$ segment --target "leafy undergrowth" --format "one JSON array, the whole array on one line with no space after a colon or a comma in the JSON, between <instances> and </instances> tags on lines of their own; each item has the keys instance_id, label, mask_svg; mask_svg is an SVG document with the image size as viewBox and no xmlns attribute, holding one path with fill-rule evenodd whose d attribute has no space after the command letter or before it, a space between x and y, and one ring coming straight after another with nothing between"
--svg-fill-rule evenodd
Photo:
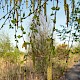
<instances>
[{"instance_id":1,"label":"leafy undergrowth","mask_svg":"<svg viewBox=\"0 0 80 80\"><path fill-rule=\"evenodd\" d=\"M45 80L46 78L46 71L45 74L40 72L38 74L38 69L35 73L33 67L33 63L30 57L28 57L26 61L23 61L23 56L25 55L21 55L20 58L20 60L18 62L14 63L13 63L9 61L4 59L5 58L0 58L0 80L4 80L11 77L13 78L13 80L17 79L15 80L24 80L24 78L29 79L27 80L32 80L34 77L34 80ZM77 63L79 59L80 59L79 54L70 54L68 62L68 64L66 64L66 60L59 60L58 58L54 58L52 59L53 65L53 72L52 70L53 74L53 79L55 80L59 80L59 78L61 78L64 74L66 69L70 68L75 64Z\"/></svg>"}]
</instances>

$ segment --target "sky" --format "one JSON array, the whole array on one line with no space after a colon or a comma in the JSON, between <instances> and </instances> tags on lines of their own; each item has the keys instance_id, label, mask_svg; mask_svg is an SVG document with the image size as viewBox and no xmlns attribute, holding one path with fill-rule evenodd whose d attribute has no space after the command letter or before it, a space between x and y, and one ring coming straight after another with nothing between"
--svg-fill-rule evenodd
<instances>
[{"instance_id":1,"label":"sky","mask_svg":"<svg viewBox=\"0 0 80 80\"><path fill-rule=\"evenodd\" d=\"M64 11L64 7L62 6L64 6L63 2L59 2L59 5L60 9L61 10L57 11L57 18L56 23L57 21L56 26L56 28L60 29L61 28L60 25L66 25L66 19ZM9 22L6 22L5 26L0 30L0 32L4 32L9 34L11 42L15 47L15 43L14 39L15 41L14 35L15 31L8 28ZM22 23L27 33L24 37L25 37L25 40L29 41L29 39L27 35L28 35L29 29L29 24L30 26L32 16L29 17L22 22L24 23ZM47 15L50 19L54 18L51 16L50 15L52 12L51 8L53 4L52 2L48 1L47 10ZM22 51L26 50L22 48L22 46L23 40L21 39L20 38L19 42L18 46L19 44L19 49ZM4 14L5 16L6 11L7 12L5 8L5 12L2 12L2 9L0 9L0 19ZM26 6L23 6L23 12L27 12L26 13L27 16L29 12L29 9L26 10ZM2 24L4 20L1 20L0 23L0 28ZM59 39L57 39L56 42L57 43L61 43ZM19 29L17 34L21 34L21 32ZM28 4L29 7L30 3L30 1ZM69 0L68 3L70 3ZM58 38L56 36L54 37ZM61 1L63 0L59 0ZM24 2L23 1L23 3L24 3Z\"/></svg>"}]
</instances>

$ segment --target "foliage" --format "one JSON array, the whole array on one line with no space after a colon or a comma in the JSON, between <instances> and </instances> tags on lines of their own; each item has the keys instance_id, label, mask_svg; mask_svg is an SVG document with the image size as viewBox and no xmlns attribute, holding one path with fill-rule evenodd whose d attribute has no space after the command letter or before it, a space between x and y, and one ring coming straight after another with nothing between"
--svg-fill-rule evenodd
<instances>
[{"instance_id":1,"label":"foliage","mask_svg":"<svg viewBox=\"0 0 80 80\"><path fill-rule=\"evenodd\" d=\"M80 54L80 45L78 45L78 46L73 48L72 53L75 54Z\"/></svg>"},{"instance_id":2,"label":"foliage","mask_svg":"<svg viewBox=\"0 0 80 80\"><path fill-rule=\"evenodd\" d=\"M66 58L69 53L68 52L67 45L65 44L61 44L57 46L56 51L56 57L58 57L58 59L63 60Z\"/></svg>"},{"instance_id":3,"label":"foliage","mask_svg":"<svg viewBox=\"0 0 80 80\"><path fill-rule=\"evenodd\" d=\"M16 49L12 52L7 52L3 55L4 59L10 62L11 63L16 63L20 61L20 51L19 50L15 48Z\"/></svg>"},{"instance_id":4,"label":"foliage","mask_svg":"<svg viewBox=\"0 0 80 80\"><path fill-rule=\"evenodd\" d=\"M48 11L47 5L52 5L48 3L51 2L53 3L51 8L52 12L50 15L54 18L50 20L52 20L54 25L53 28L53 32L55 29L55 24L57 23L56 18L57 18L57 14L58 10L61 10L59 9L63 6L59 7L59 2L60 4L59 0L50 0L52 1L44 0L45 1L41 0L36 0L38 1L34 0L8 0L8 1L6 0L4 1L0 1L0 5L1 3L0 7L1 11L5 12L7 14L3 15L4 16L0 18L1 22L3 19L4 21L1 27L0 28L1 30L9 19L9 28L11 29L15 29L15 33L14 37L15 35L16 47L18 44L17 45L18 40L17 37L19 38L23 37L24 34L26 34L26 31L24 30L23 21L24 20L32 15L34 19L37 23L37 25L41 26L40 25L39 16L40 14L44 14L45 18L46 16L46 22L47 20L47 9ZM79 12L79 8L77 11L76 6L76 1L74 0L69 0L71 4L68 3L67 0L63 0L64 6L63 5L64 9L66 18L66 23L67 27L69 26L70 18L71 18L70 15L71 14L75 15L75 13L78 14ZM20 28L22 32L22 35L17 35L17 32L19 29ZM77 18L76 21L78 23L80 23L79 18ZM26 10L27 11L29 10L28 14L26 14ZM38 31L34 29L35 33L36 32ZM80 2L78 1L77 1L78 3ZM23 40L25 41L24 38Z\"/></svg>"},{"instance_id":5,"label":"foliage","mask_svg":"<svg viewBox=\"0 0 80 80\"><path fill-rule=\"evenodd\" d=\"M54 49L53 51L55 50L53 45L53 48L51 47L50 46L51 39L48 37L47 32L49 31L44 30L46 31L45 33L43 29L42 28L42 27L39 28L39 33L34 35L38 35L35 38L34 48L35 52L34 53L36 58L34 59L36 60L35 63L35 74L36 74L40 77L42 77L42 79L51 78L52 75L54 77L51 79L59 80L60 77L64 75L65 68L65 64L63 63L62 62L62 59L64 62L64 57L66 56L67 52L66 53L67 49L67 45L66 44L62 44L57 47L56 48L56 53L53 59L53 56L54 54L51 55L51 60L53 63L53 67L51 62L51 65L49 62L49 54L51 54L52 49ZM25 76L25 78L30 80L31 78L29 79L28 77L32 76L33 72L34 74L33 70L30 70L33 68L29 68L33 65L30 65L30 67L28 67L26 59L25 61L21 60L22 54L23 53L18 50L20 49L15 48L11 50L3 53L2 60L3 58L3 60L2 64L0 60L0 70L1 76L0 74L0 79L5 80L2 78L6 77L5 78L16 80L15 79L23 80L24 78ZM59 62L58 62L57 58L57 56L59 60L60 59L59 61L61 60L61 62ZM32 51L30 55L30 52L29 55L33 57L32 55ZM26 43L31 45L33 43L29 44L31 43ZM53 74L49 73L52 72L53 72ZM78 47L77 51L79 49ZM23 63L20 62L23 61ZM74 51L76 48L73 50ZM1 57L0 59L1 61ZM53 60L54 58L54 62ZM62 63L63 65L61 65ZM40 46L37 46L38 45Z\"/></svg>"},{"instance_id":6,"label":"foliage","mask_svg":"<svg viewBox=\"0 0 80 80\"><path fill-rule=\"evenodd\" d=\"M32 57L34 68L36 72L36 73L40 74L44 76L44 78L48 78L46 77L47 71L47 70L50 60L53 56L54 54L55 56L55 48L54 43L51 43L55 41L49 37L52 37L50 36L51 32L49 34L49 29L50 25L49 27L50 22L49 24L44 20L46 19L41 19L45 16L41 15L39 16L40 18L39 17L40 21L39 19L40 23L40 26L35 24L38 24L35 22L34 21L32 25L31 23L31 26L30 31L31 29L30 38L30 42L31 44L29 52L30 51L28 54ZM36 33L34 30L35 28L37 31Z\"/></svg>"},{"instance_id":7,"label":"foliage","mask_svg":"<svg viewBox=\"0 0 80 80\"><path fill-rule=\"evenodd\" d=\"M68 43L69 47L72 47L74 42L80 42L80 36L79 38L80 34L80 22L79 24L80 20L79 22L80 18L79 16L80 16L79 12L80 14L80 1L78 1L74 8L71 8L75 10L71 12L70 17L68 24L70 27L67 27L63 25L61 25L61 29L56 29L57 33L58 31L58 36L60 39L61 40L65 42L66 43ZM72 0L74 1L76 0ZM74 4L74 3L73 2L73 4Z\"/></svg>"},{"instance_id":8,"label":"foliage","mask_svg":"<svg viewBox=\"0 0 80 80\"><path fill-rule=\"evenodd\" d=\"M4 54L13 50L10 40L9 36L7 35L9 34L2 33L0 37L0 55L4 55Z\"/></svg>"},{"instance_id":9,"label":"foliage","mask_svg":"<svg viewBox=\"0 0 80 80\"><path fill-rule=\"evenodd\" d=\"M13 80L17 79L18 75L19 77L20 71L22 73L20 68L21 66L20 61L21 63L21 56L23 53L18 50L20 49L14 48L13 47L11 44L8 34L3 33L5 34L2 33L0 37L0 78L1 80L8 79L15 79ZM22 75L24 75L23 73Z\"/></svg>"}]
</instances>

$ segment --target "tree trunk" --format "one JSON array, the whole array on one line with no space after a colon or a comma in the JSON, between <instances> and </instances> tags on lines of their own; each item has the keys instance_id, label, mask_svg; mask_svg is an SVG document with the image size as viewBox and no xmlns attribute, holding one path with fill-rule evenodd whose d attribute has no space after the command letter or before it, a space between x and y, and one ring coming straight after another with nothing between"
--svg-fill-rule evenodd
<instances>
[{"instance_id":1,"label":"tree trunk","mask_svg":"<svg viewBox=\"0 0 80 80\"><path fill-rule=\"evenodd\" d=\"M50 61L49 65L48 63L47 72L47 80L52 80L52 62Z\"/></svg>"}]
</instances>

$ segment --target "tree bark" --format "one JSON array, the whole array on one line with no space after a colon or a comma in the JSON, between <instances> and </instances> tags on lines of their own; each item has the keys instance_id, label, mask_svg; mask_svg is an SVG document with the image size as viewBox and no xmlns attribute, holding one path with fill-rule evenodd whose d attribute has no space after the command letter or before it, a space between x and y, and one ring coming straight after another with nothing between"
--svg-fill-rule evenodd
<instances>
[{"instance_id":1,"label":"tree bark","mask_svg":"<svg viewBox=\"0 0 80 80\"><path fill-rule=\"evenodd\" d=\"M49 65L48 63L47 72L47 80L52 80L52 62L50 61Z\"/></svg>"}]
</instances>

